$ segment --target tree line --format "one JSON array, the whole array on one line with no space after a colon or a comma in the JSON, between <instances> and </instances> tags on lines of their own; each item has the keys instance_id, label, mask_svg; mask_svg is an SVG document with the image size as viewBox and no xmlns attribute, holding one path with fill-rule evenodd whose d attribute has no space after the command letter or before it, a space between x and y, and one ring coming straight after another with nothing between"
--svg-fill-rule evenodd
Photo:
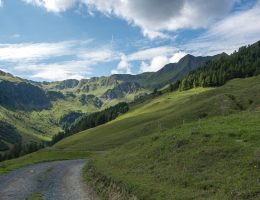
<instances>
[{"instance_id":1,"label":"tree line","mask_svg":"<svg viewBox=\"0 0 260 200\"><path fill-rule=\"evenodd\" d=\"M46 145L44 143L30 142L30 143L23 145L21 144L23 143L15 143L10 150L10 151L4 153L0 153L0 162L5 160L14 159L12 158L17 158L24 155L37 151L40 149L44 148Z\"/></svg>"},{"instance_id":2,"label":"tree line","mask_svg":"<svg viewBox=\"0 0 260 200\"><path fill-rule=\"evenodd\" d=\"M124 113L128 112L129 108L128 104L124 102L123 102L108 108L99 112L96 112L88 115L84 115L78 118L75 122L71 124L71 126L66 129L53 137L52 141L52 145L64 138L87 129L96 127L97 126L104 124L116 118L120 115Z\"/></svg>"},{"instance_id":3,"label":"tree line","mask_svg":"<svg viewBox=\"0 0 260 200\"><path fill-rule=\"evenodd\" d=\"M236 53L236 51L232 54L230 56L226 54L222 54L218 57L208 61L201 67L191 72L181 80L177 81L169 86L171 91L178 90L185 90L197 87L211 87L222 86L228 81L235 78L244 78L259 75L260 73L260 41L252 45L241 47Z\"/></svg>"}]
</instances>

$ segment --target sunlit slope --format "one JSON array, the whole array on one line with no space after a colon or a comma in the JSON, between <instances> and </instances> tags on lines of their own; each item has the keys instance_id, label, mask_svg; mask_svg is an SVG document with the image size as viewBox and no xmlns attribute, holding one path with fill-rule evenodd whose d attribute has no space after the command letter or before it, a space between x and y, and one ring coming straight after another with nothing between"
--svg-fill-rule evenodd
<instances>
[{"instance_id":1,"label":"sunlit slope","mask_svg":"<svg viewBox=\"0 0 260 200\"><path fill-rule=\"evenodd\" d=\"M81 150L105 150L116 147L138 137L155 133L162 132L167 129L177 127L194 120L207 117L220 115L226 115L247 110L253 110L259 107L260 97L260 76L246 79L236 79L231 81L224 86L219 88L198 88L191 90L180 92L176 92L165 94L157 98L133 107L130 112L107 124L88 130L82 132L63 140L55 145L55 148Z\"/></svg>"},{"instance_id":2,"label":"sunlit slope","mask_svg":"<svg viewBox=\"0 0 260 200\"><path fill-rule=\"evenodd\" d=\"M101 180L104 180L99 185L109 185L112 183L122 187L136 196L140 199L148 200L183 199L212 199L216 200L223 199L227 200L232 199L243 200L245 199L258 200L260 196L259 186L260 164L260 109L257 111L243 111L239 113L226 116L220 116L208 118L188 123L161 133L157 133L134 140L107 153L95 156L90 169L86 168L86 172L95 185ZM107 191L103 188L99 188L100 191Z\"/></svg>"}]
</instances>

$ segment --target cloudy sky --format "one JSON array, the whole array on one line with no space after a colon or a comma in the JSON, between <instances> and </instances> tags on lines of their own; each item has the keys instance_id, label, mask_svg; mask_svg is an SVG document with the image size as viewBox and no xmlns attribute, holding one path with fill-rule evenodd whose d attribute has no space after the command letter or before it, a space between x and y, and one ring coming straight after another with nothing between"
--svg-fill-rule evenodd
<instances>
[{"instance_id":1,"label":"cloudy sky","mask_svg":"<svg viewBox=\"0 0 260 200\"><path fill-rule=\"evenodd\" d=\"M78 79L117 73L124 73L135 74L150 71L156 71L169 62L176 62L186 54L200 55L204 56L217 54L222 52L231 53L240 46L250 44L260 40L260 0L122 0L0 0L0 69L28 79L53 81L74 78Z\"/></svg>"}]
</instances>

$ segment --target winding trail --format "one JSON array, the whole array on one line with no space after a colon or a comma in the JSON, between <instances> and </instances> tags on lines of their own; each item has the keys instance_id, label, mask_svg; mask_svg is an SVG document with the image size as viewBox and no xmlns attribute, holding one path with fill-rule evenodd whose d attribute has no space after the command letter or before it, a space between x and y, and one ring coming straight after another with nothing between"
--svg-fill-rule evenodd
<instances>
[{"instance_id":1,"label":"winding trail","mask_svg":"<svg viewBox=\"0 0 260 200\"><path fill-rule=\"evenodd\" d=\"M90 192L90 190L84 182L82 176L82 169L86 161L84 160L70 160L66 161L56 161L37 164L27 167L16 170L4 175L0 175L0 199L7 200L23 200L29 197L34 193L38 193L42 194L44 200L97 200L96 196Z\"/></svg>"}]
</instances>

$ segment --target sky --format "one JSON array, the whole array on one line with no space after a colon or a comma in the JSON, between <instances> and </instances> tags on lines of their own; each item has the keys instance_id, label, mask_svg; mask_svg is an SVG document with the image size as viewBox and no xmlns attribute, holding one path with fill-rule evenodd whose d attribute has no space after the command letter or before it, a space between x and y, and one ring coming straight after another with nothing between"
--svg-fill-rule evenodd
<instances>
[{"instance_id":1,"label":"sky","mask_svg":"<svg viewBox=\"0 0 260 200\"><path fill-rule=\"evenodd\" d=\"M97 76L108 76L112 74L134 74L157 71L162 68L165 64L177 62L188 53L197 56L204 56L213 55L224 52L230 54L242 46L254 43L260 39L260 0L152 0L0 0L0 70L28 79L38 81L54 81L68 79L79 79Z\"/></svg>"}]
</instances>

